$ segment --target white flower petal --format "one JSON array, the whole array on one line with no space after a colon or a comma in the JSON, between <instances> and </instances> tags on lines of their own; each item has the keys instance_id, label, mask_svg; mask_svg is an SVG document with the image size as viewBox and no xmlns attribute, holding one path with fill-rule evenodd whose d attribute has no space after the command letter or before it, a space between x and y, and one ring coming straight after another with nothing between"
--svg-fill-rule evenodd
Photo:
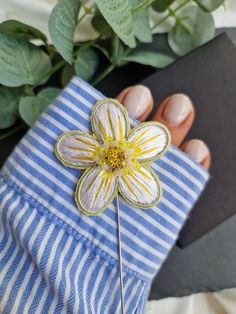
<instances>
[{"instance_id":1,"label":"white flower petal","mask_svg":"<svg viewBox=\"0 0 236 314\"><path fill-rule=\"evenodd\" d=\"M110 139L117 141L123 141L127 135L129 131L129 122L127 113L123 106L117 101L113 99L107 99L103 99L96 104L93 109L91 117L92 130L102 142L106 142Z\"/></svg>"},{"instance_id":2,"label":"white flower petal","mask_svg":"<svg viewBox=\"0 0 236 314\"><path fill-rule=\"evenodd\" d=\"M161 188L160 183L156 174L149 167L145 166L141 166L140 169L136 168L131 170L128 174L124 174L119 180L119 185L118 183L119 190L124 199L128 202L135 206L143 208L150 208L157 204L161 196Z\"/></svg>"},{"instance_id":3,"label":"white flower petal","mask_svg":"<svg viewBox=\"0 0 236 314\"><path fill-rule=\"evenodd\" d=\"M133 154L132 154L139 162L143 161L147 162L148 161L152 161L159 158L165 153L168 148L170 144L170 136L169 132L165 126L157 122L151 121L153 122L146 122L133 129L130 135L127 140L130 143Z\"/></svg>"},{"instance_id":4,"label":"white flower petal","mask_svg":"<svg viewBox=\"0 0 236 314\"><path fill-rule=\"evenodd\" d=\"M99 144L94 137L85 132L75 131L70 131L72 132L67 132L62 135L58 140L56 146L56 154L60 161L67 166L74 168L83 169L90 167L96 164L96 154Z\"/></svg>"},{"instance_id":5,"label":"white flower petal","mask_svg":"<svg viewBox=\"0 0 236 314\"><path fill-rule=\"evenodd\" d=\"M96 215L100 214L103 210L107 208L112 201L115 196L117 192L117 181L114 175L106 172L97 166L87 170L85 172L80 179L76 189L75 198L78 207L81 211L87 215Z\"/></svg>"}]
</instances>

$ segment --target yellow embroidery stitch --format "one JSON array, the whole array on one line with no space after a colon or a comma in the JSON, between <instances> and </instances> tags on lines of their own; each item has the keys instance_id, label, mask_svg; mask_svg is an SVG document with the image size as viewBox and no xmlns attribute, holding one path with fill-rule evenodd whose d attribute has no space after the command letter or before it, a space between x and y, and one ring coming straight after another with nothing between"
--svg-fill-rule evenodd
<instances>
[{"instance_id":1,"label":"yellow embroidery stitch","mask_svg":"<svg viewBox=\"0 0 236 314\"><path fill-rule=\"evenodd\" d=\"M56 155L61 162L65 165L73 168L82 169L88 168L80 178L75 193L75 202L82 212L88 215L98 215L109 205L118 192L132 205L142 208L148 208L157 204L161 196L161 186L158 178L154 171L146 165L147 162L158 159L161 155L165 153L170 143L170 136L168 131L165 126L157 122L147 122L140 125L135 128L130 132L129 122L127 113L123 106L113 99L104 99L97 102L92 111L91 118L91 125L94 135L92 136L84 132L76 131L71 131L64 134L58 139L55 150ZM71 150L81 151L81 155L75 155L71 156ZM147 143L149 148L142 149ZM73 141L78 142L73 147Z\"/></svg>"}]
</instances>

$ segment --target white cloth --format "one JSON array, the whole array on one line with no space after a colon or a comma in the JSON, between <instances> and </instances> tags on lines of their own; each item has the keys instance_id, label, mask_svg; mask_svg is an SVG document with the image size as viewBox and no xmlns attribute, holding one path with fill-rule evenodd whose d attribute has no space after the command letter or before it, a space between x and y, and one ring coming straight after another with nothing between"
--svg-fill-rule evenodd
<instances>
[{"instance_id":1,"label":"white cloth","mask_svg":"<svg viewBox=\"0 0 236 314\"><path fill-rule=\"evenodd\" d=\"M236 314L236 288L231 289L226 289L218 292L212 293L201 293L192 295L187 297L179 298L168 298L157 301L150 301L147 303L146 312L145 314L156 314L160 313L167 314L227 314Z\"/></svg>"},{"instance_id":2,"label":"white cloth","mask_svg":"<svg viewBox=\"0 0 236 314\"><path fill-rule=\"evenodd\" d=\"M37 28L38 28L48 36L48 28L47 24L49 15L53 7L57 2L57 0L0 0L0 22L9 19L16 19L29 24ZM215 22L216 27L232 27L236 26L236 0L226 0L225 5L221 7L214 12L214 16ZM91 18L89 15L81 24L79 30L76 31L75 39L83 40L92 39L96 37L96 34L90 26L89 22ZM173 20L170 18L162 25L156 30L159 32L166 32L170 27L173 23ZM164 14L156 14L152 13L152 19L155 20L161 18ZM92 0L88 2L91 4L94 1ZM184 0L179 0L180 2Z\"/></svg>"},{"instance_id":3,"label":"white cloth","mask_svg":"<svg viewBox=\"0 0 236 314\"><path fill-rule=\"evenodd\" d=\"M147 307L146 314L155 314L159 313L172 314L225 314L236 314L236 288L234 289L229 289L214 293L202 293L180 298L168 298L157 301L151 301L147 303ZM0 22L10 19L16 19L31 25L39 29L48 36L48 29L47 25L50 12L57 1L53 0L1 0L0 11ZM216 27L236 27L236 0L226 0L225 6L220 8L214 12L214 18ZM77 31L75 38L81 40L93 39L96 35L89 25L89 16L80 26L80 32ZM168 30L173 22L170 18L165 24L158 28L158 32L164 32ZM151 18L155 20L162 17L163 15L153 14Z\"/></svg>"}]
</instances>

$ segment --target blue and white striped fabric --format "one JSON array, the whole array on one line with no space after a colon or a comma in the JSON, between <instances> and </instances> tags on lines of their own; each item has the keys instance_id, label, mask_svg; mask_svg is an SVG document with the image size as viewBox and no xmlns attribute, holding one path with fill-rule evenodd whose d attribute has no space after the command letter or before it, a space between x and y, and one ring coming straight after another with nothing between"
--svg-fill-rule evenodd
<instances>
[{"instance_id":1,"label":"blue and white striped fabric","mask_svg":"<svg viewBox=\"0 0 236 314\"><path fill-rule=\"evenodd\" d=\"M98 217L84 216L75 206L73 196L76 184L81 174L78 170L64 167L55 157L53 151L56 139L65 131L78 129L84 131L90 130L89 117L92 105L105 96L75 76L65 89L49 107L19 144L1 171L0 182L0 312L4 314L13 313L105 313L114 314L120 312L120 302L116 212L114 203ZM171 146L167 154L152 165L161 179L163 187L163 198L157 207L147 210L130 208L121 198L121 213L122 251L124 271L125 313L143 313L151 282L174 244L183 225L193 205L198 198L210 176L204 169L175 147ZM139 122L131 120L133 126Z\"/></svg>"}]
</instances>

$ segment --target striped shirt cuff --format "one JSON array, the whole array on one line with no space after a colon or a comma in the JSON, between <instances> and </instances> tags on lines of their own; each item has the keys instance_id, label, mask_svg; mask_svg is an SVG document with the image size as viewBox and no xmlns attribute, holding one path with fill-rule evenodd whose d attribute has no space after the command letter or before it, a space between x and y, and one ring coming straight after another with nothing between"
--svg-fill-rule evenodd
<instances>
[{"instance_id":1,"label":"striped shirt cuff","mask_svg":"<svg viewBox=\"0 0 236 314\"><path fill-rule=\"evenodd\" d=\"M89 217L82 214L75 205L73 197L76 184L81 174L79 170L67 168L58 161L53 153L55 142L64 131L75 130L88 131L90 127L89 116L93 105L104 96L88 84L75 76L68 85L48 108L16 148L4 166L1 172L2 180L12 187L45 216L58 226L80 241L84 245L90 248L105 261L114 266L118 266L117 241L116 210L114 202L98 217ZM124 269L126 273L146 281L150 281L160 268L177 238L180 231L194 204L199 197L209 177L208 173L198 164L172 145L166 155L152 164L162 182L163 190L163 196L160 203L151 210L133 209L120 199L121 218L122 253ZM139 123L132 119L130 124L134 126Z\"/></svg>"}]
</instances>

